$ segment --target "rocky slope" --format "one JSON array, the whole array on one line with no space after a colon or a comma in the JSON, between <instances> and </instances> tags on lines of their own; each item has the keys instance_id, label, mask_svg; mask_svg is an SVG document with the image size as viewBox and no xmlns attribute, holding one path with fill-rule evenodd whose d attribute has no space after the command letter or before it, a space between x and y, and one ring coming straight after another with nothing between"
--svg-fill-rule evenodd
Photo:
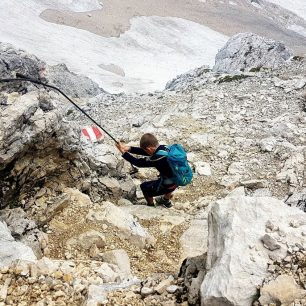
<instances>
[{"instance_id":1,"label":"rocky slope","mask_svg":"<svg viewBox=\"0 0 306 306\"><path fill-rule=\"evenodd\" d=\"M168 210L160 207L153 208L138 204L143 200L138 183L155 175L150 169L142 169L135 175L129 175L130 166L122 160L110 139L106 138L104 143L91 144L80 136L80 128L89 124L88 120L56 93L25 83L19 86L4 85L1 92L0 151L1 203L0 224L3 229L0 238L0 258L0 302L4 305L111 305L252 305L285 304L305 305L305 283L306 227L304 211L305 183L304 173L306 137L304 77L306 61L303 57L283 58L284 48L273 50L274 65L270 68L264 61L258 68L256 54L262 53L261 59L270 57L268 48L257 49L261 38L248 34L239 37L255 50L252 54L240 53L222 63L222 71L231 71L231 74L213 71L203 67L178 77L169 83L164 91L151 94L118 95L82 93L88 98L78 99L78 104L97 120L116 138L135 145L144 132L151 132L157 135L161 143L183 143L196 175L192 184L177 191L174 200L174 207ZM23 52L2 45L0 56L0 77L13 76L17 69L6 61L8 52L21 60L17 72L26 73L32 66L38 78L43 66L38 59ZM215 66L220 66L227 49L221 50ZM284 294L284 287L292 288L291 295ZM236 71L239 64L244 62L244 71ZM77 86L73 77L70 84ZM266 40L266 44L278 45Z\"/></svg>"}]
</instances>

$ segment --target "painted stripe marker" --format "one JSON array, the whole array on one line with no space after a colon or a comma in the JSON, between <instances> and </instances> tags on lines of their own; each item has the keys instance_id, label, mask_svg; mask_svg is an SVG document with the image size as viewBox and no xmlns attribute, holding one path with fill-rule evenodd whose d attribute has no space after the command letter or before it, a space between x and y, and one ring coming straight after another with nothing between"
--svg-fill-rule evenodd
<instances>
[{"instance_id":1,"label":"painted stripe marker","mask_svg":"<svg viewBox=\"0 0 306 306\"><path fill-rule=\"evenodd\" d=\"M94 126L86 126L88 127L84 127L81 132L82 132L82 135L88 140L92 142L96 142L100 141L104 139L104 135L100 129L98 127Z\"/></svg>"}]
</instances>

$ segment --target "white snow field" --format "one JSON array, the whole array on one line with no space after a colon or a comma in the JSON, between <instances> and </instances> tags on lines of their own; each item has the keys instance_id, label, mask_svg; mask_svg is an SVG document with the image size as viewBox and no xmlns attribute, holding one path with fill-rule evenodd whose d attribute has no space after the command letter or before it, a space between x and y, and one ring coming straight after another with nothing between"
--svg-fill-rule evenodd
<instances>
[{"instance_id":1,"label":"white snow field","mask_svg":"<svg viewBox=\"0 0 306 306\"><path fill-rule=\"evenodd\" d=\"M306 29L304 27L294 24L289 26L288 25L288 29L289 29L296 32L297 33L301 35L306 37Z\"/></svg>"},{"instance_id":2,"label":"white snow field","mask_svg":"<svg viewBox=\"0 0 306 306\"><path fill-rule=\"evenodd\" d=\"M278 5L294 13L305 20L306 20L306 0L267 0L267 1Z\"/></svg>"},{"instance_id":3,"label":"white snow field","mask_svg":"<svg viewBox=\"0 0 306 306\"><path fill-rule=\"evenodd\" d=\"M137 17L132 19L130 29L119 37L108 38L99 36L89 32L71 27L46 22L38 16L46 8L63 5L71 9L85 9L85 6L80 3L90 3L94 6L96 1L74 1L70 0L48 1L26 0L0 0L0 41L10 43L29 52L34 54L49 64L65 63L71 71L85 75L93 79L106 90L113 93L124 92L146 92L163 89L166 83L177 75L206 64L212 66L217 52L225 43L228 37L199 24L184 19L169 17ZM112 70L105 67L117 67ZM78 3L76 8L72 4Z\"/></svg>"},{"instance_id":4,"label":"white snow field","mask_svg":"<svg viewBox=\"0 0 306 306\"><path fill-rule=\"evenodd\" d=\"M39 0L38 2L43 6L47 8L49 8L61 10L69 10L77 12L84 12L92 10L101 9L101 4L96 0Z\"/></svg>"}]
</instances>

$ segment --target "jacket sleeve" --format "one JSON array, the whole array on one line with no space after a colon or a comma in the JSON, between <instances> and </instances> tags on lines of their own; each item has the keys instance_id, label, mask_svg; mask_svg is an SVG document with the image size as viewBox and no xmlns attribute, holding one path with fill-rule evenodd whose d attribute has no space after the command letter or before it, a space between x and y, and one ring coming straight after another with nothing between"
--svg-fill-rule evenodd
<instances>
[{"instance_id":1,"label":"jacket sleeve","mask_svg":"<svg viewBox=\"0 0 306 306\"><path fill-rule=\"evenodd\" d=\"M148 153L145 152L142 148L136 147L130 147L129 153L136 154L138 155L149 156Z\"/></svg>"},{"instance_id":2,"label":"jacket sleeve","mask_svg":"<svg viewBox=\"0 0 306 306\"><path fill-rule=\"evenodd\" d=\"M122 156L123 158L135 166L142 168L147 167L156 167L161 161L161 160L165 158L165 156L163 156L157 159L153 159L153 161L150 157L138 158L134 157L134 156L127 152L125 152Z\"/></svg>"}]
</instances>

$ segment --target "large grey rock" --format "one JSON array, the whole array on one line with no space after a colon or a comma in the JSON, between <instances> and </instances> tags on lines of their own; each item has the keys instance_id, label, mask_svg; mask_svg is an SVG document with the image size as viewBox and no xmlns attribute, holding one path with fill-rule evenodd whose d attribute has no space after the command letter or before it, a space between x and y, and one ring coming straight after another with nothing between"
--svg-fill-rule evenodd
<instances>
[{"instance_id":1,"label":"large grey rock","mask_svg":"<svg viewBox=\"0 0 306 306\"><path fill-rule=\"evenodd\" d=\"M288 305L292 303L297 299L305 298L306 294L306 290L304 290L297 285L293 276L285 275L279 275L276 279L271 281L263 286L260 291L260 298L259 300L262 305L274 303L277 305L279 304L284 305Z\"/></svg>"},{"instance_id":2,"label":"large grey rock","mask_svg":"<svg viewBox=\"0 0 306 306\"><path fill-rule=\"evenodd\" d=\"M46 65L43 61L40 60L35 56L26 52L23 50L15 48L13 45L5 43L0 42L0 77L3 78L14 77L17 72L30 77L37 79L41 77ZM10 84L11 88L20 89L25 85L20 83L16 83L11 85Z\"/></svg>"},{"instance_id":3,"label":"large grey rock","mask_svg":"<svg viewBox=\"0 0 306 306\"><path fill-rule=\"evenodd\" d=\"M184 284L188 291L188 302L192 305L200 305L200 292L201 284L206 273L206 267L205 269L206 264L207 254L206 253L199 256L186 258L183 262L180 269L179 276L180 277L184 278Z\"/></svg>"},{"instance_id":4,"label":"large grey rock","mask_svg":"<svg viewBox=\"0 0 306 306\"><path fill-rule=\"evenodd\" d=\"M276 87L280 87L283 88L286 93L290 92L293 90L298 90L303 88L306 84L306 79L302 77L296 77L289 80L281 80L277 78L274 80L274 84Z\"/></svg>"},{"instance_id":5,"label":"large grey rock","mask_svg":"<svg viewBox=\"0 0 306 306\"><path fill-rule=\"evenodd\" d=\"M252 68L257 69L262 67L275 68L283 64L287 60L289 59L292 53L283 43L277 42L257 35L252 33L239 33L230 38L224 47L220 50L216 56L215 63L213 70L217 72L231 73L241 71L248 71Z\"/></svg>"},{"instance_id":6,"label":"large grey rock","mask_svg":"<svg viewBox=\"0 0 306 306\"><path fill-rule=\"evenodd\" d=\"M36 258L31 248L27 246L20 242L15 241L10 232L6 224L0 221L0 267L8 266L16 260L22 260L35 262Z\"/></svg>"},{"instance_id":7,"label":"large grey rock","mask_svg":"<svg viewBox=\"0 0 306 306\"><path fill-rule=\"evenodd\" d=\"M119 284L112 284L94 285L90 285L88 289L88 297L85 305L88 306L97 306L102 305L107 303L107 297L108 293L114 291L119 290L123 290L130 287L131 286L139 283L139 279L134 279L130 281L126 281Z\"/></svg>"},{"instance_id":8,"label":"large grey rock","mask_svg":"<svg viewBox=\"0 0 306 306\"><path fill-rule=\"evenodd\" d=\"M213 205L208 218L209 226L207 264L207 273L201 286L201 299L202 305L235 305L243 306L251 305L257 290L255 286L260 285L268 274L267 265L271 256L279 261L287 256L288 246L293 246L297 243L306 247L306 239L301 233L306 230L305 214L297 208L290 208L281 201L270 197L254 198L241 196L238 197L229 197L218 201ZM274 224L281 231L268 234L278 241L280 248L272 251L264 247L260 240L265 235L266 225L268 221ZM287 233L285 237L280 236L280 232Z\"/></svg>"},{"instance_id":9,"label":"large grey rock","mask_svg":"<svg viewBox=\"0 0 306 306\"><path fill-rule=\"evenodd\" d=\"M120 279L120 278L119 274L114 270L116 270L116 266L106 263L103 262L100 267L98 267L95 271L103 280L105 283L115 282Z\"/></svg>"},{"instance_id":10,"label":"large grey rock","mask_svg":"<svg viewBox=\"0 0 306 306\"><path fill-rule=\"evenodd\" d=\"M195 257L207 252L207 244L208 226L207 219L196 219L191 222L189 228L181 235L180 242L182 246L182 258L191 257Z\"/></svg>"},{"instance_id":11,"label":"large grey rock","mask_svg":"<svg viewBox=\"0 0 306 306\"><path fill-rule=\"evenodd\" d=\"M93 97L105 92L99 85L87 77L82 75L78 75L70 71L65 64L59 64L54 66L49 66L46 71L46 76L51 86L51 84L57 87L61 90L66 94L76 98L87 97Z\"/></svg>"},{"instance_id":12,"label":"large grey rock","mask_svg":"<svg viewBox=\"0 0 306 306\"><path fill-rule=\"evenodd\" d=\"M90 210L87 216L88 220L103 224L106 224L117 228L118 235L126 239L131 243L142 248L155 242L154 237L149 234L134 218L133 216L110 202L103 202L98 211Z\"/></svg>"},{"instance_id":13,"label":"large grey rock","mask_svg":"<svg viewBox=\"0 0 306 306\"><path fill-rule=\"evenodd\" d=\"M297 207L303 211L306 212L306 189L304 189L300 191L302 192L295 192L290 195L290 197L289 195L285 201L286 204L293 207Z\"/></svg>"},{"instance_id":14,"label":"large grey rock","mask_svg":"<svg viewBox=\"0 0 306 306\"><path fill-rule=\"evenodd\" d=\"M210 71L209 66L205 65L201 67L180 75L175 78L167 83L165 89L168 90L172 91L179 90L185 90L192 86L196 79L196 81L203 84L207 81L206 76L206 74Z\"/></svg>"},{"instance_id":15,"label":"large grey rock","mask_svg":"<svg viewBox=\"0 0 306 306\"><path fill-rule=\"evenodd\" d=\"M166 233L172 230L176 226L183 224L188 216L181 212L177 212L161 209L156 209L152 210L145 205L131 205L129 206L122 207L122 210L131 214L141 220L152 220L157 219L159 223L159 229L162 233Z\"/></svg>"},{"instance_id":16,"label":"large grey rock","mask_svg":"<svg viewBox=\"0 0 306 306\"><path fill-rule=\"evenodd\" d=\"M21 96L16 96L13 103L5 108L0 115L0 170L2 169L15 158L21 155L30 147L41 142L47 142L45 138L49 137L61 127L62 109L62 103L53 100L50 104L50 109L45 109L41 103L41 99L35 91Z\"/></svg>"},{"instance_id":17,"label":"large grey rock","mask_svg":"<svg viewBox=\"0 0 306 306\"><path fill-rule=\"evenodd\" d=\"M37 258L41 258L43 255L43 245L46 246L48 239L47 234L46 234L38 229L36 224L33 220L29 220L26 215L24 211L20 208L16 208L14 209L10 209L0 210L0 221L4 221L7 225L13 237L28 246L32 249Z\"/></svg>"},{"instance_id":18,"label":"large grey rock","mask_svg":"<svg viewBox=\"0 0 306 306\"><path fill-rule=\"evenodd\" d=\"M106 177L103 177L99 178L99 182L109 191L112 196L116 198L120 198L122 194L122 190L120 184L117 179L108 177L104 176Z\"/></svg>"},{"instance_id":19,"label":"large grey rock","mask_svg":"<svg viewBox=\"0 0 306 306\"><path fill-rule=\"evenodd\" d=\"M88 163L91 169L95 170L99 173L103 175L115 174L119 167L120 161L118 158L118 152L114 146L103 144L99 144L97 145L84 147L84 152L88 158Z\"/></svg>"},{"instance_id":20,"label":"large grey rock","mask_svg":"<svg viewBox=\"0 0 306 306\"><path fill-rule=\"evenodd\" d=\"M67 245L74 246L79 246L85 250L89 250L94 244L98 247L103 247L106 245L106 241L105 236L100 233L94 230L90 230L83 233L76 237L71 238L67 241Z\"/></svg>"},{"instance_id":21,"label":"large grey rock","mask_svg":"<svg viewBox=\"0 0 306 306\"><path fill-rule=\"evenodd\" d=\"M117 266L119 270L119 275L121 276L121 280L131 278L131 274L130 263L129 257L125 250L121 249L117 250L109 251L103 253L102 256L103 261Z\"/></svg>"},{"instance_id":22,"label":"large grey rock","mask_svg":"<svg viewBox=\"0 0 306 306\"><path fill-rule=\"evenodd\" d=\"M290 185L295 187L300 186L303 184L304 168L304 163L305 159L304 154L304 150L298 150L298 151L291 153L283 165L283 167L280 172L276 175L276 179L281 182L287 183Z\"/></svg>"}]
</instances>

